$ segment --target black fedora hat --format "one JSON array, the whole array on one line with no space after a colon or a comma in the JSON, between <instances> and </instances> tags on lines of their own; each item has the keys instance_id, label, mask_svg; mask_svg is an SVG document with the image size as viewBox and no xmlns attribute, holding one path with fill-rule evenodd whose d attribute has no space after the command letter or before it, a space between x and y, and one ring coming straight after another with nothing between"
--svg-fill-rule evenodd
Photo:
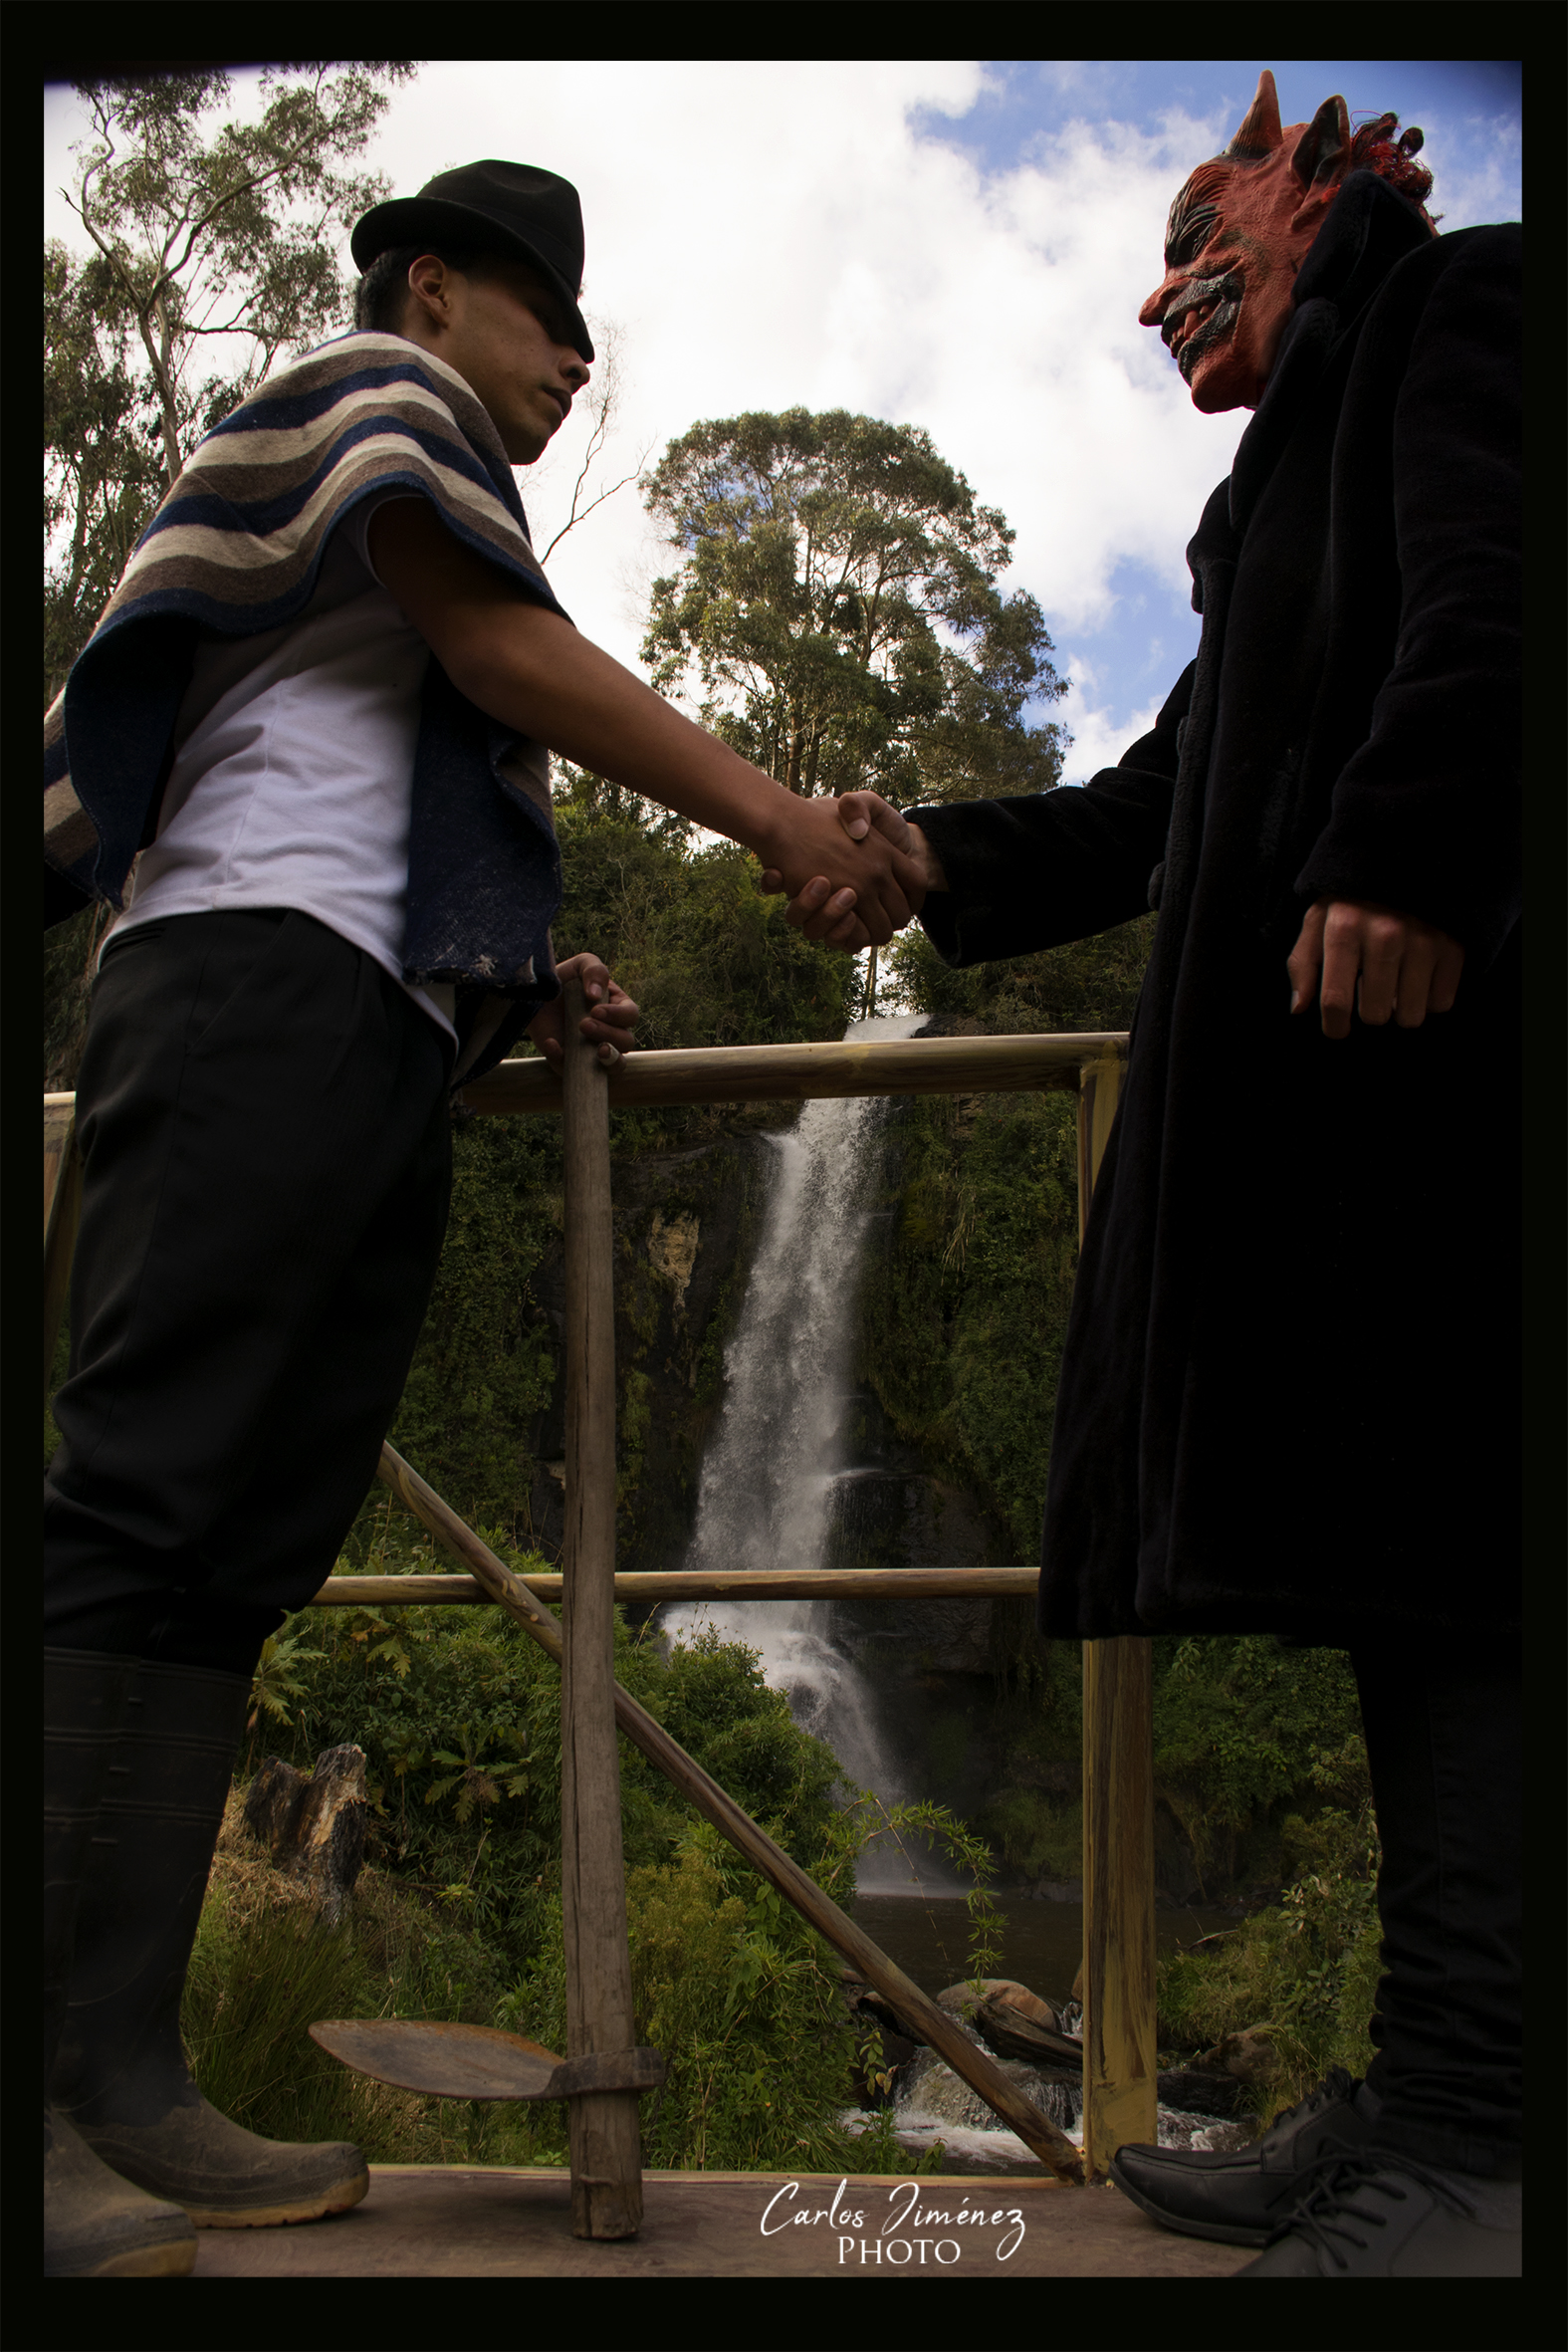
<instances>
[{"instance_id":1,"label":"black fedora hat","mask_svg":"<svg viewBox=\"0 0 1568 2352\"><path fill-rule=\"evenodd\" d=\"M593 359L593 348L577 306L584 247L579 198L576 189L564 179L544 169L490 158L435 175L411 198L390 200L369 209L352 228L350 254L362 274L380 253L427 238L481 247L521 259L537 269L564 302L571 342L585 360Z\"/></svg>"}]
</instances>

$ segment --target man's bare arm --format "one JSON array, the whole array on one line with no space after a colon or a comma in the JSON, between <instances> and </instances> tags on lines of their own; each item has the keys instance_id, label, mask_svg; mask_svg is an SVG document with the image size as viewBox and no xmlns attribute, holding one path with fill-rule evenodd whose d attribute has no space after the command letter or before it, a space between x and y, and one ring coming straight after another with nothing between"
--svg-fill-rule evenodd
<instances>
[{"instance_id":1,"label":"man's bare arm","mask_svg":"<svg viewBox=\"0 0 1568 2352\"><path fill-rule=\"evenodd\" d=\"M835 893L853 889L859 922L879 945L911 918L910 890L918 904L918 866L874 828L860 842L848 837L832 803L807 801L789 793L686 718L560 616L523 595L498 570L462 547L423 499L389 502L372 516L367 540L376 574L432 648L457 689L499 722L542 741L565 757L752 848L793 894L821 874Z\"/></svg>"}]
</instances>

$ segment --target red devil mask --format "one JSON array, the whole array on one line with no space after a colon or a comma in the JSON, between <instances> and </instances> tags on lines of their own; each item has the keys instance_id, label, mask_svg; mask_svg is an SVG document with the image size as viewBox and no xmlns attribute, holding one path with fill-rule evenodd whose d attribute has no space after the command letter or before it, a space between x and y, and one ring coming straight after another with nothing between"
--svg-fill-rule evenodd
<instances>
[{"instance_id":1,"label":"red devil mask","mask_svg":"<svg viewBox=\"0 0 1568 2352\"><path fill-rule=\"evenodd\" d=\"M1293 281L1352 162L1352 136L1345 101L1337 95L1324 102L1310 123L1281 128L1273 76L1263 71L1250 109L1225 151L1193 172L1170 209L1165 242L1166 276L1140 310L1140 323L1160 330L1199 410L1209 413L1257 405L1290 316Z\"/></svg>"}]
</instances>

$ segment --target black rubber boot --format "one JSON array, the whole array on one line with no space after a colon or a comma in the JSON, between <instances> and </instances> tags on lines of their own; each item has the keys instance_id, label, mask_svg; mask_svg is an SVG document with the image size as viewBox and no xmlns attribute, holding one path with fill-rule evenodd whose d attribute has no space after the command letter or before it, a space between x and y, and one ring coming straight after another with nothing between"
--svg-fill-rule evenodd
<instances>
[{"instance_id":1,"label":"black rubber boot","mask_svg":"<svg viewBox=\"0 0 1568 2352\"><path fill-rule=\"evenodd\" d=\"M1110 2165L1110 2175L1124 2193L1150 2218L1182 2234L1237 2244L1263 2246L1312 2182L1315 2163L1326 2154L1359 2150L1368 2141L1379 2102L1367 2087L1338 2067L1304 2100L1279 2116L1264 2136L1246 2149L1221 2152L1176 2151L1136 2143L1120 2147Z\"/></svg>"},{"instance_id":2,"label":"black rubber boot","mask_svg":"<svg viewBox=\"0 0 1568 2352\"><path fill-rule=\"evenodd\" d=\"M178 2205L159 2202L107 2167L49 2102L49 2083L66 2011L73 1946L89 1844L99 1816L103 1779L114 1746L125 1684L132 1660L94 1653L45 1649L45 2275L65 2278L186 2275L193 2265L196 2241L191 2222Z\"/></svg>"},{"instance_id":3,"label":"black rubber boot","mask_svg":"<svg viewBox=\"0 0 1568 2352\"><path fill-rule=\"evenodd\" d=\"M356 2205L369 2185L363 2157L353 2145L269 2142L228 2121L201 2096L188 2073L179 2027L180 2001L249 1693L247 1680L209 1670L138 1662L125 1699L122 1734L113 1755L80 1909L67 2016L54 2078L54 2096L91 2148L128 2182L178 2203L197 2227L244 2227L308 2221Z\"/></svg>"},{"instance_id":4,"label":"black rubber boot","mask_svg":"<svg viewBox=\"0 0 1568 2352\"><path fill-rule=\"evenodd\" d=\"M1403 2155L1370 2148L1355 2156L1325 2159L1315 2181L1263 2253L1236 2276L1395 2278L1518 2277L1522 2274L1520 2183L1468 2178L1435 2170Z\"/></svg>"}]
</instances>

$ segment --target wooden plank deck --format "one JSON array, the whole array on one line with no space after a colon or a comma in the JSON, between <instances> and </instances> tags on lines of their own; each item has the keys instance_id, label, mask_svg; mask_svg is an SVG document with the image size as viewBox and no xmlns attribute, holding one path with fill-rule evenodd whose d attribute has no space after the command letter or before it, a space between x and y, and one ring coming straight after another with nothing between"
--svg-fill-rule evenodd
<instances>
[{"instance_id":1,"label":"wooden plank deck","mask_svg":"<svg viewBox=\"0 0 1568 2352\"><path fill-rule=\"evenodd\" d=\"M1157 2228L1111 2187L1072 2190L1046 2179L937 2177L900 2184L885 2177L651 2172L644 2175L644 2222L636 2239L590 2243L571 2236L568 2173L521 2168L372 2166L370 2191L359 2208L327 2221L295 2228L201 2232L194 2274L200 2277L872 2277L926 2275L982 2277L1218 2277L1232 2274L1253 2257L1246 2249L1187 2238Z\"/></svg>"}]
</instances>

